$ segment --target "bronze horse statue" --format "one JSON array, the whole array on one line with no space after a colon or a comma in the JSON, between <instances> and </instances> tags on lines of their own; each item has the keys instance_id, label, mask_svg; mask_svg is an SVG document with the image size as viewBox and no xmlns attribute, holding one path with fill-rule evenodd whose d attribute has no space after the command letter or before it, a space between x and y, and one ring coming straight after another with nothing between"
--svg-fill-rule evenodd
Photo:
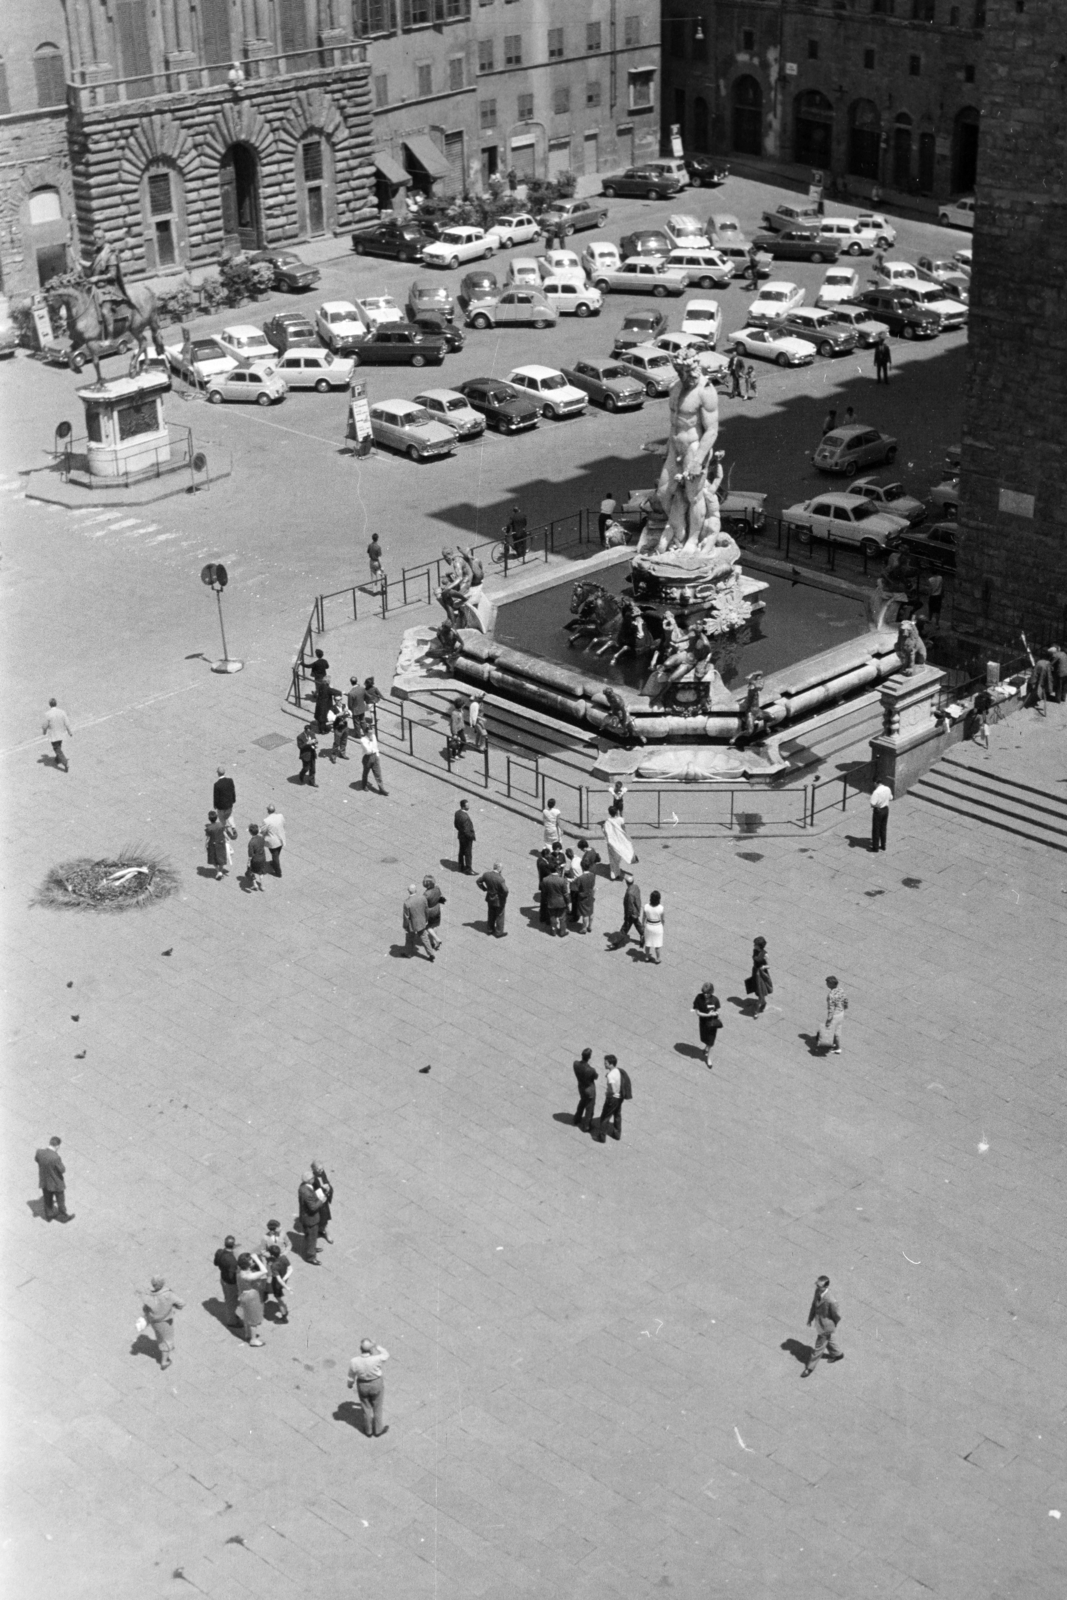
<instances>
[{"instance_id":1,"label":"bronze horse statue","mask_svg":"<svg viewBox=\"0 0 1067 1600\"><path fill-rule=\"evenodd\" d=\"M103 357L115 352L105 348L114 338L114 313L96 286L83 280L50 287L46 292L47 301L65 306L73 351L84 348L95 369L97 384L103 384L100 362ZM128 336L136 340L136 349L131 359L129 371L132 377L147 354L148 333L151 332L156 353L161 356L165 354L160 328L156 296L148 286L136 285L131 288L122 287L124 302L129 311Z\"/></svg>"},{"instance_id":2,"label":"bronze horse statue","mask_svg":"<svg viewBox=\"0 0 1067 1600\"><path fill-rule=\"evenodd\" d=\"M589 636L593 643L602 643L610 638L610 630L620 617L621 609L619 601L600 585L590 580L580 580L574 584L571 601L572 618L563 626L572 636L572 641L576 641L579 636Z\"/></svg>"}]
</instances>

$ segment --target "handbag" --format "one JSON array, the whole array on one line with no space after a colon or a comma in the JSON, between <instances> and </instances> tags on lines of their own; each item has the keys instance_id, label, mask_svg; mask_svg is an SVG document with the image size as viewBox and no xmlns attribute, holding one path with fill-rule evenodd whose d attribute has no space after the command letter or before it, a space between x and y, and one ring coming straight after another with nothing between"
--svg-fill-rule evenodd
<instances>
[{"instance_id":1,"label":"handbag","mask_svg":"<svg viewBox=\"0 0 1067 1600\"><path fill-rule=\"evenodd\" d=\"M756 992L756 983L754 977L750 976L744 980L745 994L750 995Z\"/></svg>"}]
</instances>

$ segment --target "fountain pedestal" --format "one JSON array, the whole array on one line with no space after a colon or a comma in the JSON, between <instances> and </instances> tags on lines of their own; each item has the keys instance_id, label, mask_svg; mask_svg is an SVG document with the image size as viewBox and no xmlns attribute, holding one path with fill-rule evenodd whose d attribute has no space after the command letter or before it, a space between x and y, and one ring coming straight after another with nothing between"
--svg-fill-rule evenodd
<instances>
[{"instance_id":1,"label":"fountain pedestal","mask_svg":"<svg viewBox=\"0 0 1067 1600\"><path fill-rule=\"evenodd\" d=\"M883 715L883 732L870 740L875 782L885 782L898 797L914 784L942 754L945 746L944 724L935 717L934 711L946 673L932 666L923 666L910 675L899 673L886 680L880 692Z\"/></svg>"}]
</instances>

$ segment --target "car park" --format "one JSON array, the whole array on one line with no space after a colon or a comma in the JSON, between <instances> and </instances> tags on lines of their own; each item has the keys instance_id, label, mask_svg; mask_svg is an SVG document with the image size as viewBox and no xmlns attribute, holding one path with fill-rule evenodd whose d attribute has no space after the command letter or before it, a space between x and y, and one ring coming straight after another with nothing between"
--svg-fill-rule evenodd
<instances>
[{"instance_id":1,"label":"car park","mask_svg":"<svg viewBox=\"0 0 1067 1600\"><path fill-rule=\"evenodd\" d=\"M823 436L813 456L813 464L821 471L854 477L861 468L892 463L896 458L898 446L895 439L863 424L852 424L832 429Z\"/></svg>"},{"instance_id":2,"label":"car park","mask_svg":"<svg viewBox=\"0 0 1067 1600\"><path fill-rule=\"evenodd\" d=\"M786 203L762 213L761 224L768 231L779 232L805 227L810 231L817 231L823 219L815 202L805 203Z\"/></svg>"},{"instance_id":3,"label":"car park","mask_svg":"<svg viewBox=\"0 0 1067 1600\"><path fill-rule=\"evenodd\" d=\"M696 187L718 187L729 177L729 167L716 157L701 155L687 154L684 158L687 171L691 184Z\"/></svg>"},{"instance_id":4,"label":"car park","mask_svg":"<svg viewBox=\"0 0 1067 1600\"><path fill-rule=\"evenodd\" d=\"M682 213L672 213L667 219L664 229L674 249L706 250L711 248L711 243L705 232L703 224L693 215Z\"/></svg>"},{"instance_id":5,"label":"car park","mask_svg":"<svg viewBox=\"0 0 1067 1600\"><path fill-rule=\"evenodd\" d=\"M877 259L872 266L872 274L871 285L875 287L889 287L898 288L921 282L916 266L908 261Z\"/></svg>"},{"instance_id":6,"label":"car park","mask_svg":"<svg viewBox=\"0 0 1067 1600\"><path fill-rule=\"evenodd\" d=\"M827 308L852 299L859 291L858 275L855 270L847 267L835 266L825 273L816 298L816 306Z\"/></svg>"},{"instance_id":7,"label":"car park","mask_svg":"<svg viewBox=\"0 0 1067 1600\"><path fill-rule=\"evenodd\" d=\"M480 300L496 299L500 292L500 285L496 276L493 272L481 268L466 274L461 281L458 297L460 304L469 309Z\"/></svg>"},{"instance_id":8,"label":"car park","mask_svg":"<svg viewBox=\"0 0 1067 1600\"><path fill-rule=\"evenodd\" d=\"M455 301L452 293L445 285L415 278L409 289L406 302L407 319L413 321L421 312L434 314L446 320L450 320L454 317Z\"/></svg>"},{"instance_id":9,"label":"car park","mask_svg":"<svg viewBox=\"0 0 1067 1600\"><path fill-rule=\"evenodd\" d=\"M766 324L777 321L789 312L802 304L807 293L803 288L787 280L772 280L762 286L750 304L747 314L748 323L752 325Z\"/></svg>"},{"instance_id":10,"label":"car park","mask_svg":"<svg viewBox=\"0 0 1067 1600\"><path fill-rule=\"evenodd\" d=\"M577 253L567 250L551 250L537 258L539 274L542 281L550 277L559 278L568 277L583 287L586 282L586 274Z\"/></svg>"},{"instance_id":11,"label":"car park","mask_svg":"<svg viewBox=\"0 0 1067 1600\"><path fill-rule=\"evenodd\" d=\"M623 261L617 269L599 269L594 279L594 286L603 292L609 291L652 294L658 297L682 294L687 286L686 280L682 273L664 267L657 261L639 258L633 258Z\"/></svg>"},{"instance_id":12,"label":"car park","mask_svg":"<svg viewBox=\"0 0 1067 1600\"><path fill-rule=\"evenodd\" d=\"M407 319L413 326L425 333L443 339L448 352L453 353L463 350L466 341L464 332L450 321L446 320L437 313L426 312Z\"/></svg>"},{"instance_id":13,"label":"car park","mask_svg":"<svg viewBox=\"0 0 1067 1600\"><path fill-rule=\"evenodd\" d=\"M448 349L443 336L425 332L412 324L401 322L384 326L371 332L364 341L354 346L348 353L354 364L405 364L419 367L429 364L441 364Z\"/></svg>"},{"instance_id":14,"label":"car park","mask_svg":"<svg viewBox=\"0 0 1067 1600\"><path fill-rule=\"evenodd\" d=\"M428 410L417 402L401 399L373 403L370 408L371 430L375 445L397 450L407 455L414 463L439 458L453 454L456 447L456 434L453 430L434 418Z\"/></svg>"},{"instance_id":15,"label":"car park","mask_svg":"<svg viewBox=\"0 0 1067 1600\"><path fill-rule=\"evenodd\" d=\"M689 186L690 179L688 165L684 157L673 156L669 157L661 157L645 164L666 177L674 179L681 190Z\"/></svg>"},{"instance_id":16,"label":"car park","mask_svg":"<svg viewBox=\"0 0 1067 1600\"><path fill-rule=\"evenodd\" d=\"M542 415L554 421L583 414L588 406L588 396L582 389L569 383L563 373L550 367L530 364L518 367L509 372L506 382L527 398L538 404Z\"/></svg>"},{"instance_id":17,"label":"car park","mask_svg":"<svg viewBox=\"0 0 1067 1600\"><path fill-rule=\"evenodd\" d=\"M855 219L858 224L873 231L876 237L876 243L879 248L892 248L896 241L896 231L883 214L870 211L860 211Z\"/></svg>"},{"instance_id":18,"label":"car park","mask_svg":"<svg viewBox=\"0 0 1067 1600\"><path fill-rule=\"evenodd\" d=\"M620 354L617 359L618 366L629 376L634 378L643 385L646 394L653 399L667 395L678 381L677 372L669 355L654 345L647 344L635 347Z\"/></svg>"},{"instance_id":19,"label":"car park","mask_svg":"<svg viewBox=\"0 0 1067 1600\"><path fill-rule=\"evenodd\" d=\"M651 166L629 168L620 173L602 178L601 191L605 197L623 196L656 200L678 194L682 187L674 177L663 173Z\"/></svg>"},{"instance_id":20,"label":"car park","mask_svg":"<svg viewBox=\"0 0 1067 1600\"><path fill-rule=\"evenodd\" d=\"M495 300L479 300L467 310L467 322L472 328L483 329L495 326L528 325L541 329L556 324L559 314L555 306L546 298L539 285L536 289L525 285L508 286Z\"/></svg>"},{"instance_id":21,"label":"car park","mask_svg":"<svg viewBox=\"0 0 1067 1600\"><path fill-rule=\"evenodd\" d=\"M500 249L511 248L517 245L531 242L541 235L541 225L527 212L513 212L499 217L486 231L488 235L494 237Z\"/></svg>"},{"instance_id":22,"label":"car park","mask_svg":"<svg viewBox=\"0 0 1067 1600\"><path fill-rule=\"evenodd\" d=\"M293 347L278 358L277 369L290 389L305 388L324 393L334 389L347 388L351 381L354 364L351 358L334 356L322 348Z\"/></svg>"},{"instance_id":23,"label":"car park","mask_svg":"<svg viewBox=\"0 0 1067 1600\"><path fill-rule=\"evenodd\" d=\"M959 504L959 477L951 473L931 490L929 496L930 503L946 516L954 518L958 516Z\"/></svg>"},{"instance_id":24,"label":"car park","mask_svg":"<svg viewBox=\"0 0 1067 1600\"><path fill-rule=\"evenodd\" d=\"M880 339L885 337L886 329L882 323L872 318L864 307L853 304L838 304L826 308L832 321L855 332L859 346L865 348L871 347Z\"/></svg>"},{"instance_id":25,"label":"car park","mask_svg":"<svg viewBox=\"0 0 1067 1600\"><path fill-rule=\"evenodd\" d=\"M939 208L938 220L941 225L966 229L972 231L974 227L975 199L973 195L967 195L948 200Z\"/></svg>"},{"instance_id":26,"label":"car park","mask_svg":"<svg viewBox=\"0 0 1067 1600\"><path fill-rule=\"evenodd\" d=\"M277 352L262 330L254 325L235 325L224 328L214 336L222 348L239 362L271 362L276 358Z\"/></svg>"},{"instance_id":27,"label":"car park","mask_svg":"<svg viewBox=\"0 0 1067 1600\"><path fill-rule=\"evenodd\" d=\"M925 529L907 531L893 535L887 543L888 550L904 549L923 564L937 570L954 572L956 568L956 559L958 532L958 522L952 520L938 522Z\"/></svg>"},{"instance_id":28,"label":"car park","mask_svg":"<svg viewBox=\"0 0 1067 1600\"><path fill-rule=\"evenodd\" d=\"M767 326L749 326L728 335L727 342L735 354L754 356L770 361L782 367L809 365L815 360L815 348L811 341L781 332L774 324Z\"/></svg>"},{"instance_id":29,"label":"car park","mask_svg":"<svg viewBox=\"0 0 1067 1600\"><path fill-rule=\"evenodd\" d=\"M272 266L274 275L272 288L286 292L295 292L310 289L319 283L321 276L319 269L304 262L291 250L260 250L249 258L254 263L268 263Z\"/></svg>"},{"instance_id":30,"label":"car park","mask_svg":"<svg viewBox=\"0 0 1067 1600\"><path fill-rule=\"evenodd\" d=\"M191 384L201 385L232 370L237 364L236 358L222 347L213 336L202 336L165 347L167 363L171 370Z\"/></svg>"},{"instance_id":31,"label":"car park","mask_svg":"<svg viewBox=\"0 0 1067 1600\"><path fill-rule=\"evenodd\" d=\"M434 388L417 395L414 404L423 406L434 420L448 427L462 440L482 436L486 426L485 418L472 407L466 397L456 390L445 388Z\"/></svg>"},{"instance_id":32,"label":"car park","mask_svg":"<svg viewBox=\"0 0 1067 1600\"><path fill-rule=\"evenodd\" d=\"M817 263L836 260L840 248L835 240L821 234L798 228L791 228L777 232L767 231L757 234L752 241L758 251L766 253L776 260L802 260Z\"/></svg>"},{"instance_id":33,"label":"car park","mask_svg":"<svg viewBox=\"0 0 1067 1600\"><path fill-rule=\"evenodd\" d=\"M615 357L627 350L635 348L639 345L654 343L657 338L668 330L668 319L665 313L653 308L628 311L623 319L620 331L615 338L612 352Z\"/></svg>"},{"instance_id":34,"label":"car park","mask_svg":"<svg viewBox=\"0 0 1067 1600\"><path fill-rule=\"evenodd\" d=\"M908 291L888 289L867 289L856 297L855 304L863 309L868 316L885 325L891 333L908 339L936 337L940 331L940 321L923 307L918 306Z\"/></svg>"},{"instance_id":35,"label":"car park","mask_svg":"<svg viewBox=\"0 0 1067 1600\"><path fill-rule=\"evenodd\" d=\"M521 258L515 257L510 262L504 280L505 285L528 285L538 288L541 281L541 275L538 263L535 258Z\"/></svg>"},{"instance_id":36,"label":"car park","mask_svg":"<svg viewBox=\"0 0 1067 1600\"><path fill-rule=\"evenodd\" d=\"M580 260L587 277L591 282L599 266L611 269L617 268L622 262L617 245L606 241L593 240L588 242Z\"/></svg>"},{"instance_id":37,"label":"car park","mask_svg":"<svg viewBox=\"0 0 1067 1600\"><path fill-rule=\"evenodd\" d=\"M650 259L665 260L673 247L672 242L666 233L658 229L642 229L623 236L619 243L619 252L622 260L640 257Z\"/></svg>"},{"instance_id":38,"label":"car park","mask_svg":"<svg viewBox=\"0 0 1067 1600\"><path fill-rule=\"evenodd\" d=\"M581 285L572 278L549 277L542 282L541 291L545 298L560 315L575 315L583 318L592 315L598 315L603 305L603 296L598 289L584 284L584 276Z\"/></svg>"},{"instance_id":39,"label":"car park","mask_svg":"<svg viewBox=\"0 0 1067 1600\"><path fill-rule=\"evenodd\" d=\"M816 539L829 539L857 547L870 556L884 551L891 537L907 529L907 521L879 511L864 497L847 493L828 493L798 503L781 512L781 520L786 530L795 535L801 544L807 544Z\"/></svg>"},{"instance_id":40,"label":"car park","mask_svg":"<svg viewBox=\"0 0 1067 1600\"><path fill-rule=\"evenodd\" d=\"M588 199L561 199L552 203L538 219L542 233L549 237L569 236L577 231L582 231L605 226L608 214L606 208Z\"/></svg>"},{"instance_id":41,"label":"car park","mask_svg":"<svg viewBox=\"0 0 1067 1600\"><path fill-rule=\"evenodd\" d=\"M860 226L854 218L844 217L824 217L819 220L818 231L820 238L833 240L837 244L839 253L857 256L864 254L872 254L879 244L875 230Z\"/></svg>"},{"instance_id":42,"label":"car park","mask_svg":"<svg viewBox=\"0 0 1067 1600\"><path fill-rule=\"evenodd\" d=\"M487 426L503 433L511 433L537 427L540 419L540 406L524 395L520 397L516 391L498 378L481 377L458 384L458 390L475 410L485 417Z\"/></svg>"},{"instance_id":43,"label":"car park","mask_svg":"<svg viewBox=\"0 0 1067 1600\"><path fill-rule=\"evenodd\" d=\"M355 304L347 301L330 301L322 303L316 314L315 323L320 338L325 346L335 353L348 353L355 345L363 342L367 337L369 330L365 320Z\"/></svg>"},{"instance_id":44,"label":"car park","mask_svg":"<svg viewBox=\"0 0 1067 1600\"><path fill-rule=\"evenodd\" d=\"M454 269L462 263L481 258L490 259L498 247L496 238L486 234L482 228L467 226L452 226L442 230L438 239L426 245L422 251L422 261L427 265Z\"/></svg>"},{"instance_id":45,"label":"car park","mask_svg":"<svg viewBox=\"0 0 1067 1600\"><path fill-rule=\"evenodd\" d=\"M594 358L576 362L573 367L563 369L563 376L574 386L584 391L591 401L610 411L641 408L644 404L645 392L643 384L624 370L615 359Z\"/></svg>"},{"instance_id":46,"label":"car park","mask_svg":"<svg viewBox=\"0 0 1067 1600\"><path fill-rule=\"evenodd\" d=\"M809 341L814 345L818 355L825 357L849 355L856 348L858 341L854 332L833 321L828 312L817 308L797 307L783 318L776 326L781 331Z\"/></svg>"},{"instance_id":47,"label":"car park","mask_svg":"<svg viewBox=\"0 0 1067 1600\"><path fill-rule=\"evenodd\" d=\"M371 329L375 329L386 324L404 321L400 308L391 296L383 294L358 298L356 303Z\"/></svg>"},{"instance_id":48,"label":"car park","mask_svg":"<svg viewBox=\"0 0 1067 1600\"><path fill-rule=\"evenodd\" d=\"M206 392L208 401L218 404L224 401L238 403L254 403L265 406L285 400L287 392L286 381L279 375L273 362L256 361L245 365L234 366L230 371L216 375L208 381ZM276 351L270 352L276 360Z\"/></svg>"},{"instance_id":49,"label":"car park","mask_svg":"<svg viewBox=\"0 0 1067 1600\"><path fill-rule=\"evenodd\" d=\"M354 252L358 254L371 254L393 258L400 261L413 262L419 260L423 249L432 242L429 234L413 222L403 222L394 217L374 227L359 230L351 235Z\"/></svg>"},{"instance_id":50,"label":"car park","mask_svg":"<svg viewBox=\"0 0 1067 1600\"><path fill-rule=\"evenodd\" d=\"M969 289L970 275L954 258L920 255L917 259L917 268L920 278L926 282L940 283L947 288L956 287L965 291Z\"/></svg>"},{"instance_id":51,"label":"car park","mask_svg":"<svg viewBox=\"0 0 1067 1600\"><path fill-rule=\"evenodd\" d=\"M733 263L726 260L718 251L711 249L701 251L677 248L667 256L665 264L669 269L683 273L689 285L702 288L725 287L731 282L734 274Z\"/></svg>"},{"instance_id":52,"label":"car park","mask_svg":"<svg viewBox=\"0 0 1067 1600\"><path fill-rule=\"evenodd\" d=\"M941 286L921 282L907 286L907 291L914 305L937 317L942 332L956 331L967 323L969 313L967 305L960 298L948 294Z\"/></svg>"},{"instance_id":53,"label":"car park","mask_svg":"<svg viewBox=\"0 0 1067 1600\"><path fill-rule=\"evenodd\" d=\"M316 329L306 316L301 313L283 312L271 318L263 325L263 334L273 349L281 353L294 346L304 346L319 347L319 341Z\"/></svg>"},{"instance_id":54,"label":"car park","mask_svg":"<svg viewBox=\"0 0 1067 1600\"><path fill-rule=\"evenodd\" d=\"M747 249L749 242L741 227L739 220L733 213L719 213L710 216L705 226L705 234L717 248L724 244L738 244Z\"/></svg>"},{"instance_id":55,"label":"car park","mask_svg":"<svg viewBox=\"0 0 1067 1600\"><path fill-rule=\"evenodd\" d=\"M694 299L688 300L683 310L681 325L682 332L695 334L704 339L711 348L715 348L721 335L722 323L722 312L720 304L714 299Z\"/></svg>"},{"instance_id":56,"label":"car park","mask_svg":"<svg viewBox=\"0 0 1067 1600\"><path fill-rule=\"evenodd\" d=\"M902 484L896 481L884 484L873 478L866 477L854 479L849 493L862 495L879 509L906 520L911 526L921 522L926 518L926 508L922 501L906 493Z\"/></svg>"}]
</instances>

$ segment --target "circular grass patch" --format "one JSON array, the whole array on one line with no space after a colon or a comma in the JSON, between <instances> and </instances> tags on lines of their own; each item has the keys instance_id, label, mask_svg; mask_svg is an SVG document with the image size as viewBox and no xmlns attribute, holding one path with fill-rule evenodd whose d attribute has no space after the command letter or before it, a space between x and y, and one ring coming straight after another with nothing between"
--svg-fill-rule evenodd
<instances>
[{"instance_id":1,"label":"circular grass patch","mask_svg":"<svg viewBox=\"0 0 1067 1600\"><path fill-rule=\"evenodd\" d=\"M122 849L116 856L99 859L83 858L59 864L51 868L33 903L49 908L115 912L142 908L162 900L174 893L178 885L177 875L163 857L150 850L138 847Z\"/></svg>"}]
</instances>

